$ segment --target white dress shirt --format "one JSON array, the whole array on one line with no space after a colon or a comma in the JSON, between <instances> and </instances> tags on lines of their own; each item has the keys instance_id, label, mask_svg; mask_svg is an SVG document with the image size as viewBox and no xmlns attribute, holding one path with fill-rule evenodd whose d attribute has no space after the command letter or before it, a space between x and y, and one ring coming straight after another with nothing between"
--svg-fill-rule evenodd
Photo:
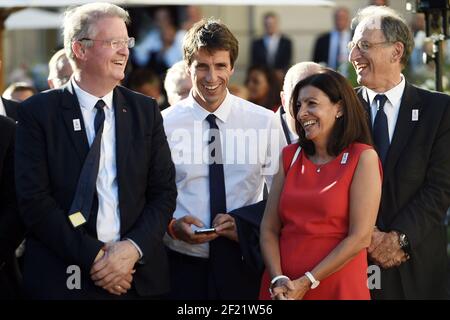
<instances>
[{"instance_id":1,"label":"white dress shirt","mask_svg":"<svg viewBox=\"0 0 450 320\"><path fill-rule=\"evenodd\" d=\"M106 105L104 108L105 118L101 142L101 148L99 168L96 184L98 199L97 231L98 239L103 242L110 242L120 240L120 218L118 192L117 174L116 165L116 149L115 120L113 104L113 90L101 98L96 97L81 89L72 78L72 83L80 105L89 145L90 147L95 137L94 121L96 113L95 105L99 99L102 99Z\"/></svg>"},{"instance_id":2,"label":"white dress shirt","mask_svg":"<svg viewBox=\"0 0 450 320\"><path fill-rule=\"evenodd\" d=\"M0 99L0 115L4 116L8 116L6 114L5 106L4 108L3 102L1 96Z\"/></svg>"},{"instance_id":3,"label":"white dress shirt","mask_svg":"<svg viewBox=\"0 0 450 320\"><path fill-rule=\"evenodd\" d=\"M368 102L371 107L371 114L372 126L374 122L378 108L377 103L374 99L377 94L384 94L387 98L386 102L384 106L384 110L386 114L388 122L389 138L390 143L392 142L401 102L401 100L405 87L405 79L402 74L400 83L391 89L383 93L374 91L370 89L366 88L366 93L363 98Z\"/></svg>"},{"instance_id":4,"label":"white dress shirt","mask_svg":"<svg viewBox=\"0 0 450 320\"><path fill-rule=\"evenodd\" d=\"M262 199L263 187L265 180L270 188L272 177L278 170L279 154L286 143L279 121L273 112L228 93L224 101L214 113L220 131L225 182L227 211L255 203ZM176 170L176 181L178 193L176 210L173 217L178 219L188 215L193 215L200 219L206 227L210 227L209 178L208 151L209 124L205 119L210 114L193 99L192 91L188 97L162 112L164 125ZM207 258L209 254L209 243L192 245L182 241L175 240L166 235L164 239L166 245L174 251L193 256Z\"/></svg>"}]
</instances>

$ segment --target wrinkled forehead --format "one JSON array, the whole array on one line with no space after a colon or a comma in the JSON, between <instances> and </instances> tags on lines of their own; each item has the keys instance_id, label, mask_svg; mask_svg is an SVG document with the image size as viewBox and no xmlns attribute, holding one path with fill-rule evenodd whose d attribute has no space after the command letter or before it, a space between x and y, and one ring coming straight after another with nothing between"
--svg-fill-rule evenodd
<instances>
[{"instance_id":1,"label":"wrinkled forehead","mask_svg":"<svg viewBox=\"0 0 450 320\"><path fill-rule=\"evenodd\" d=\"M367 17L363 19L357 26L354 33L353 40L358 40L362 38L366 40L384 40L384 36L381 25L381 17Z\"/></svg>"}]
</instances>

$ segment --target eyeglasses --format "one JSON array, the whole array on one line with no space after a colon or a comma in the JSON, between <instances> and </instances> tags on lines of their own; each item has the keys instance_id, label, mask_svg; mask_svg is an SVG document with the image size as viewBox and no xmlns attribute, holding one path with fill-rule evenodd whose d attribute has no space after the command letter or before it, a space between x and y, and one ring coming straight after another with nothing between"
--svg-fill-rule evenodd
<instances>
[{"instance_id":1,"label":"eyeglasses","mask_svg":"<svg viewBox=\"0 0 450 320\"><path fill-rule=\"evenodd\" d=\"M392 42L388 41L380 42L376 43L372 43L368 41L362 40L355 42L354 41L350 41L348 44L348 47L349 51L353 50L354 47L357 46L359 50L363 52L367 52L373 47L380 45L392 44Z\"/></svg>"},{"instance_id":2,"label":"eyeglasses","mask_svg":"<svg viewBox=\"0 0 450 320\"><path fill-rule=\"evenodd\" d=\"M135 37L131 37L127 39L103 40L100 40L87 38L83 38L78 41L89 42L91 42L96 41L101 42L106 46L111 48L115 50L117 49L128 48L133 48L135 44Z\"/></svg>"}]
</instances>

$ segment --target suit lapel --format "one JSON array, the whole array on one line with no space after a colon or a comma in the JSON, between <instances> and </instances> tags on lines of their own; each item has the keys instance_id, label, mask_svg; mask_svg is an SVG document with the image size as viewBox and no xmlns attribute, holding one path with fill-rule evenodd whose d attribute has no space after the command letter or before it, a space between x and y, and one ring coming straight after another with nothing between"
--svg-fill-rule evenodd
<instances>
[{"instance_id":1,"label":"suit lapel","mask_svg":"<svg viewBox=\"0 0 450 320\"><path fill-rule=\"evenodd\" d=\"M78 100L75 93L73 91L70 80L66 85L61 88L62 100L63 116L68 135L69 135L80 159L81 163L83 163L89 150L89 146L87 138L86 131L81 111ZM81 126L81 130L75 130L74 120L78 120Z\"/></svg>"},{"instance_id":2,"label":"suit lapel","mask_svg":"<svg viewBox=\"0 0 450 320\"><path fill-rule=\"evenodd\" d=\"M125 172L121 170L125 167L126 157L131 141L131 116L129 113L127 103L119 88L117 87L114 89L113 102L115 114L116 130L116 156L117 176L120 176L119 172Z\"/></svg>"},{"instance_id":3,"label":"suit lapel","mask_svg":"<svg viewBox=\"0 0 450 320\"><path fill-rule=\"evenodd\" d=\"M406 83L404 92L402 96L400 108L397 120L393 137L387 156L385 166L385 175L386 179L390 176L391 172L394 168L396 163L406 144L409 140L409 138L417 122L418 121L412 121L412 109L418 109L420 116L421 103L416 90L412 85Z\"/></svg>"},{"instance_id":4,"label":"suit lapel","mask_svg":"<svg viewBox=\"0 0 450 320\"><path fill-rule=\"evenodd\" d=\"M368 125L371 132L372 132L371 110L369 103L363 98L365 98L364 96L365 92L364 87L359 87L361 88L357 89L357 94L365 110L367 115Z\"/></svg>"}]
</instances>

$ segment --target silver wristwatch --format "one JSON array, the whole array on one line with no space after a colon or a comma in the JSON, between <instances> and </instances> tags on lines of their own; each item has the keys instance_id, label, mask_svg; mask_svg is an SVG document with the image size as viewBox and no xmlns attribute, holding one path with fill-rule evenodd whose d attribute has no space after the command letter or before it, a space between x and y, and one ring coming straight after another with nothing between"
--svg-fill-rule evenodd
<instances>
[{"instance_id":1,"label":"silver wristwatch","mask_svg":"<svg viewBox=\"0 0 450 320\"><path fill-rule=\"evenodd\" d=\"M399 240L399 244L402 250L404 250L406 252L409 246L409 242L406 235L402 233L398 232Z\"/></svg>"}]
</instances>

